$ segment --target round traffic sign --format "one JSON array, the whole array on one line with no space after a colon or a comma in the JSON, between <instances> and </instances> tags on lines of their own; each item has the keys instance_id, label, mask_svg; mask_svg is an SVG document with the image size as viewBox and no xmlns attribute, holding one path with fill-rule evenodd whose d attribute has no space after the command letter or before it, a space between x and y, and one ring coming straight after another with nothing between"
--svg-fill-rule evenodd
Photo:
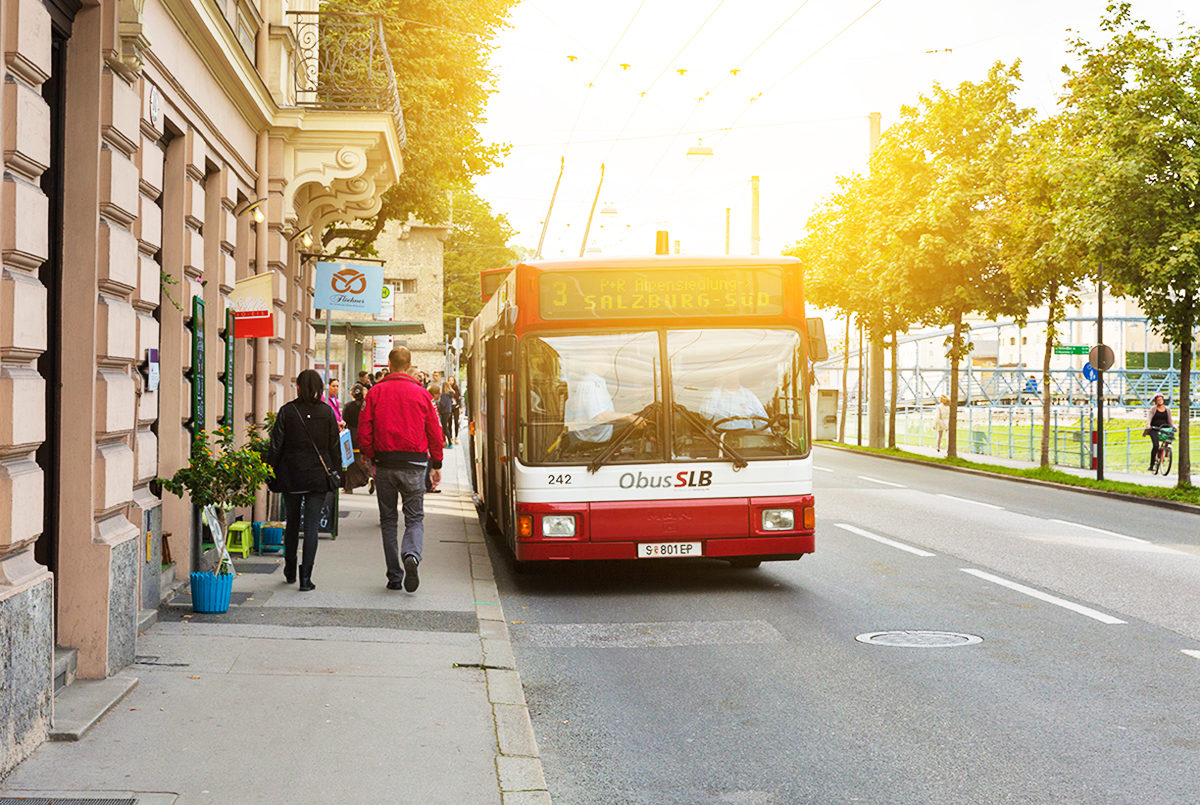
<instances>
[{"instance_id":1,"label":"round traffic sign","mask_svg":"<svg viewBox=\"0 0 1200 805\"><path fill-rule=\"evenodd\" d=\"M1108 345L1098 345L1092 347L1089 353L1089 363L1094 367L1100 371L1106 371L1111 368L1115 362L1115 358L1113 350Z\"/></svg>"},{"instance_id":2,"label":"round traffic sign","mask_svg":"<svg viewBox=\"0 0 1200 805\"><path fill-rule=\"evenodd\" d=\"M1098 379L1098 373L1095 367L1089 362L1083 366L1082 373L1086 380L1093 382Z\"/></svg>"}]
</instances>

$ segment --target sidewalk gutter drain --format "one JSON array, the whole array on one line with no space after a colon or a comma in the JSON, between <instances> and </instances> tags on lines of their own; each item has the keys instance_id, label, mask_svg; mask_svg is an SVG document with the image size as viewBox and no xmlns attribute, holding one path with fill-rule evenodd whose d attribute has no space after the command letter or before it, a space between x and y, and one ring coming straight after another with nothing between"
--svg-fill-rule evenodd
<instances>
[{"instance_id":1,"label":"sidewalk gutter drain","mask_svg":"<svg viewBox=\"0 0 1200 805\"><path fill-rule=\"evenodd\" d=\"M963 633L923 630L913 630L911 631L891 631L867 633L856 636L857 641L865 644L895 647L933 648L955 647L982 643L982 637Z\"/></svg>"}]
</instances>

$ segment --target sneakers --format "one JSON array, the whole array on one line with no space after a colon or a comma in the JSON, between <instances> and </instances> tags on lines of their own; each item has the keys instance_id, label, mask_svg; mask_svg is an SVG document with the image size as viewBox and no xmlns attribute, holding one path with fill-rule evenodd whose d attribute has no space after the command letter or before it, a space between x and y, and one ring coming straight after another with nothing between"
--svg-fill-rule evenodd
<instances>
[{"instance_id":1,"label":"sneakers","mask_svg":"<svg viewBox=\"0 0 1200 805\"><path fill-rule=\"evenodd\" d=\"M403 589L403 584L399 581L389 581L386 586L388 590L399 590Z\"/></svg>"},{"instance_id":2,"label":"sneakers","mask_svg":"<svg viewBox=\"0 0 1200 805\"><path fill-rule=\"evenodd\" d=\"M418 567L418 563L415 557L411 556L406 556L403 561L405 572L403 583L403 587L405 591L412 592L417 591L419 584Z\"/></svg>"}]
</instances>

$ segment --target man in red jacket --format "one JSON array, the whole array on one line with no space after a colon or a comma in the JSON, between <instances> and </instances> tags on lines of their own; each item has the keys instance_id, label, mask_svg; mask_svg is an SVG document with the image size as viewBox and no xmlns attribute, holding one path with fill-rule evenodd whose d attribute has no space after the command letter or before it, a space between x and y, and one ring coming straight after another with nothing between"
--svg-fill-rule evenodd
<instances>
[{"instance_id":1,"label":"man in red jacket","mask_svg":"<svg viewBox=\"0 0 1200 805\"><path fill-rule=\"evenodd\" d=\"M425 472L428 464L433 484L440 482L443 453L443 437L436 409L429 395L408 371L411 365L411 353L406 347L395 347L389 354L390 373L368 390L359 419L358 432L361 454L375 465L377 497L389 589L414 592L419 586L418 570L423 548L423 496L425 492ZM405 525L402 542L397 546L398 517L397 496L401 499Z\"/></svg>"}]
</instances>

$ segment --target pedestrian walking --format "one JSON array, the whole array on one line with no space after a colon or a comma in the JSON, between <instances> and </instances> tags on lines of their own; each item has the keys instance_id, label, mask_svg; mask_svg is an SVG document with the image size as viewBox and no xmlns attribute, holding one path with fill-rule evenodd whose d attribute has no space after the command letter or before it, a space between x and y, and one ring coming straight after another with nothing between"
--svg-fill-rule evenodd
<instances>
[{"instance_id":1,"label":"pedestrian walking","mask_svg":"<svg viewBox=\"0 0 1200 805\"><path fill-rule=\"evenodd\" d=\"M337 378L331 378L328 384L328 392L322 399L327 403L334 413L339 428L345 428L344 419L339 400L340 382Z\"/></svg>"},{"instance_id":2,"label":"pedestrian walking","mask_svg":"<svg viewBox=\"0 0 1200 805\"><path fill-rule=\"evenodd\" d=\"M452 429L453 427L452 441L457 444L459 433L459 422L461 417L462 395L455 377L450 378L451 391L454 399L452 411Z\"/></svg>"},{"instance_id":3,"label":"pedestrian walking","mask_svg":"<svg viewBox=\"0 0 1200 805\"><path fill-rule=\"evenodd\" d=\"M942 443L943 435L949 430L950 401L947 396L941 395L938 404L936 411L936 418L934 424L934 428L937 434L937 441L936 448L939 453L942 449Z\"/></svg>"},{"instance_id":4,"label":"pedestrian walking","mask_svg":"<svg viewBox=\"0 0 1200 805\"><path fill-rule=\"evenodd\" d=\"M437 405L444 441L444 447L451 447L453 436L453 417L454 399L449 382L444 382L437 400Z\"/></svg>"},{"instance_id":5,"label":"pedestrian walking","mask_svg":"<svg viewBox=\"0 0 1200 805\"><path fill-rule=\"evenodd\" d=\"M355 461L346 469L344 481L344 490L349 493L358 487L366 485L370 482L370 467L367 461L363 458L359 445L358 425L366 394L366 386L356 383L352 389L352 400L346 404L342 412L345 424L350 433Z\"/></svg>"},{"instance_id":6,"label":"pedestrian walking","mask_svg":"<svg viewBox=\"0 0 1200 805\"><path fill-rule=\"evenodd\" d=\"M418 568L422 557L423 539L423 499L427 469L434 484L440 482L443 453L442 434L436 410L428 394L408 371L411 366L411 353L406 347L395 347L389 354L389 373L367 393L358 424L361 452L375 467L376 487L382 541L387 571L387 589L415 592L419 585ZM404 517L403 540L397 545L398 519L397 496L400 500Z\"/></svg>"},{"instance_id":7,"label":"pedestrian walking","mask_svg":"<svg viewBox=\"0 0 1200 805\"><path fill-rule=\"evenodd\" d=\"M322 398L323 384L321 375L312 369L302 371L296 380L297 398L283 406L277 415L271 432L268 459L275 471L285 508L284 555L284 578L289 585L296 580L300 520L304 521L303 552L299 567L299 591L315 590L312 575L318 541L318 527L326 493L341 484L335 469L340 466L339 426L330 407Z\"/></svg>"}]
</instances>

